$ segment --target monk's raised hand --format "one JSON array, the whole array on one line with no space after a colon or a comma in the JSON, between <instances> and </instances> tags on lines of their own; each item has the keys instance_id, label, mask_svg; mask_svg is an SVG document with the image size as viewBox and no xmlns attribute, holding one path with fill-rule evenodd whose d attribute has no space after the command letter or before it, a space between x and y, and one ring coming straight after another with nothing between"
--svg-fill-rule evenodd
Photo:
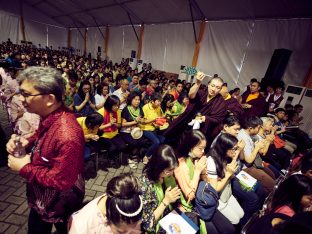
<instances>
[{"instance_id":1,"label":"monk's raised hand","mask_svg":"<svg viewBox=\"0 0 312 234\"><path fill-rule=\"evenodd\" d=\"M201 84L201 83L205 77L206 75L202 72L197 72L196 77L196 82L197 84Z\"/></svg>"}]
</instances>

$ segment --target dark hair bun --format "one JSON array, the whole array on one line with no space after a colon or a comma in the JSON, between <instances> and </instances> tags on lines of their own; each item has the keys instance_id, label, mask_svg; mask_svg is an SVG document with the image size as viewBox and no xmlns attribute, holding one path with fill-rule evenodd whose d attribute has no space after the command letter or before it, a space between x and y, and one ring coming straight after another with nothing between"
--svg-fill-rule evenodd
<instances>
[{"instance_id":1,"label":"dark hair bun","mask_svg":"<svg viewBox=\"0 0 312 234\"><path fill-rule=\"evenodd\" d=\"M121 199L129 199L131 198L139 192L139 188L137 180L135 176L131 173L124 173L111 179L107 185L107 194L109 197L113 197Z\"/></svg>"}]
</instances>

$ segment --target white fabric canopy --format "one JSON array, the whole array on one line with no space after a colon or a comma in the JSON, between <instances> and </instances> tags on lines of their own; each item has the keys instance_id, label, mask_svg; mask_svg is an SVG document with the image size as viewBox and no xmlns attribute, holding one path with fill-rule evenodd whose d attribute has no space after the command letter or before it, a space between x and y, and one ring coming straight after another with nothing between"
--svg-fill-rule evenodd
<instances>
[{"instance_id":1,"label":"white fabric canopy","mask_svg":"<svg viewBox=\"0 0 312 234\"><path fill-rule=\"evenodd\" d=\"M253 20L211 21L207 22L198 60L198 68L208 74L218 73L229 85L230 89L237 86L242 87L249 83L250 79L254 77L260 79L264 76L274 50L280 48L288 49L293 51L284 76L285 83L297 85L301 85L312 62L312 19L289 19L287 20ZM175 23L172 24L145 25L145 30L141 57L144 62L152 63L153 68L169 72L178 73L181 65L191 65L195 44L192 23ZM67 46L67 29L31 20L25 18L25 32L27 41L32 41L34 45L43 47L52 45L54 48ZM123 58L129 58L132 50L137 50L138 42L131 26L109 27L108 56L113 62L118 62ZM22 36L19 17L0 10L0 29L2 33L0 36L1 42L10 38L14 42L20 42ZM88 28L87 43L87 50L95 58L98 46L102 47L102 58L104 58L104 40L97 28ZM82 55L84 47L83 39L77 29L71 29L71 45L76 49L80 49L80 55ZM199 32L199 23L195 23L197 35ZM135 26L138 36L140 32L140 26ZM105 28L101 28L101 29L105 36ZM84 27L79 30L84 34Z\"/></svg>"},{"instance_id":2,"label":"white fabric canopy","mask_svg":"<svg viewBox=\"0 0 312 234\"><path fill-rule=\"evenodd\" d=\"M288 49L293 51L288 66L284 75L284 82L290 84L301 85L309 68L312 63L312 46L311 42L312 36L312 19L292 19L291 20L239 21L209 22L207 26L203 42L202 42L198 65L200 69L209 74L217 73L229 83L231 88L237 85L241 87L247 85L252 77L262 79L264 76L275 48L276 49L283 48Z\"/></svg>"},{"instance_id":3,"label":"white fabric canopy","mask_svg":"<svg viewBox=\"0 0 312 234\"><path fill-rule=\"evenodd\" d=\"M0 42L5 41L9 38L10 38L13 43L18 43L19 41L19 20L18 16L2 11L0 11Z\"/></svg>"},{"instance_id":4,"label":"white fabric canopy","mask_svg":"<svg viewBox=\"0 0 312 234\"><path fill-rule=\"evenodd\" d=\"M101 54L102 58L104 58L104 54L103 50L104 46L104 41L103 37L98 28L88 28L87 37L87 47L88 53L91 53L92 57L96 58L97 57L98 47L101 47ZM104 36L105 34L105 28L100 28Z\"/></svg>"},{"instance_id":5,"label":"white fabric canopy","mask_svg":"<svg viewBox=\"0 0 312 234\"><path fill-rule=\"evenodd\" d=\"M134 32L131 26L124 26L120 27L112 27L109 29L109 33L108 54L109 59L113 61L114 62L120 62L122 58L130 58L131 54L131 50L133 50L137 51L138 42ZM138 26L137 25L135 28L139 36L140 30Z\"/></svg>"},{"instance_id":6,"label":"white fabric canopy","mask_svg":"<svg viewBox=\"0 0 312 234\"><path fill-rule=\"evenodd\" d=\"M193 55L194 51L195 43L192 25L191 23L180 23L178 24L171 24L153 25L149 25L145 26L144 41L143 40L142 58L144 62L151 63L154 68L157 69L170 72L179 73L180 65L191 65Z\"/></svg>"},{"instance_id":7,"label":"white fabric canopy","mask_svg":"<svg viewBox=\"0 0 312 234\"><path fill-rule=\"evenodd\" d=\"M48 27L47 25L48 31L48 46L52 46L52 48L57 50L59 46L60 47L67 47L67 29L59 27L49 25Z\"/></svg>"}]
</instances>

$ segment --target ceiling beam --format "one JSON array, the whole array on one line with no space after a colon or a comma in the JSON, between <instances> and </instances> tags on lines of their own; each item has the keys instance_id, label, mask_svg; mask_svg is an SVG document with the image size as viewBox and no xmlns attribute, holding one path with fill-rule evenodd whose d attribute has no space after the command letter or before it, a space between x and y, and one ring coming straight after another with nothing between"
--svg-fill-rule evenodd
<instances>
[{"instance_id":1,"label":"ceiling beam","mask_svg":"<svg viewBox=\"0 0 312 234\"><path fill-rule=\"evenodd\" d=\"M55 5L53 4L55 3L51 4L53 3L47 0L46 3L47 4L56 10L56 11L64 13L63 9L62 9L59 7ZM75 21L76 21L84 27L86 28L87 26L85 23L78 19L74 19L72 16L68 16L75 24L76 25ZM53 17L52 17L53 19L55 18Z\"/></svg>"},{"instance_id":2,"label":"ceiling beam","mask_svg":"<svg viewBox=\"0 0 312 234\"><path fill-rule=\"evenodd\" d=\"M191 0L192 4L195 8L200 14L202 18L202 20L205 20L206 18L205 14L203 12L199 6L196 0Z\"/></svg>"},{"instance_id":3,"label":"ceiling beam","mask_svg":"<svg viewBox=\"0 0 312 234\"><path fill-rule=\"evenodd\" d=\"M96 7L86 8L82 10L71 12L67 14L63 14L65 13L59 15L53 16L53 18L64 17L64 16L68 16L81 13L88 12L92 11L106 8L120 5L117 3L111 3L113 4L108 4ZM124 2L122 3L124 4L138 1L140 0L129 0Z\"/></svg>"},{"instance_id":4,"label":"ceiling beam","mask_svg":"<svg viewBox=\"0 0 312 234\"><path fill-rule=\"evenodd\" d=\"M131 15L137 19L142 24L144 23L142 19L127 7L124 3L120 3L119 0L115 0L116 3L129 15Z\"/></svg>"},{"instance_id":5,"label":"ceiling beam","mask_svg":"<svg viewBox=\"0 0 312 234\"><path fill-rule=\"evenodd\" d=\"M198 43L196 30L195 23L193 13L193 7L191 3L191 0L189 0L189 4L191 16L193 29L194 36L195 42L196 45L197 41Z\"/></svg>"},{"instance_id":6,"label":"ceiling beam","mask_svg":"<svg viewBox=\"0 0 312 234\"><path fill-rule=\"evenodd\" d=\"M87 15L95 22L96 26L100 32L104 40L104 36L103 33L100 28L95 16L90 12L85 12L86 16ZM72 0L69 0L72 4L77 6L77 8L79 8L80 10L84 10L83 9L80 5L76 3Z\"/></svg>"},{"instance_id":7,"label":"ceiling beam","mask_svg":"<svg viewBox=\"0 0 312 234\"><path fill-rule=\"evenodd\" d=\"M36 6L44 2L44 0L41 0L35 3L31 4L31 6Z\"/></svg>"},{"instance_id":8,"label":"ceiling beam","mask_svg":"<svg viewBox=\"0 0 312 234\"><path fill-rule=\"evenodd\" d=\"M69 26L70 25L65 25L65 23L57 19L54 19L53 16L52 16L47 12L43 10L36 6L30 4L28 1L24 0L25 1L21 1L31 8L33 8L37 11L38 11L43 14L47 16L49 18L62 26L66 27L67 29Z\"/></svg>"}]
</instances>

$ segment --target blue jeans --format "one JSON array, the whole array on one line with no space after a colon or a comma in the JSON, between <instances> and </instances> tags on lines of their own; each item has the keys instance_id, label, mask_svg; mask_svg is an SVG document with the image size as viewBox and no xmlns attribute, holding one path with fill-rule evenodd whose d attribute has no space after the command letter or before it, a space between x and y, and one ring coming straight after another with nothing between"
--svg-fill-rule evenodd
<instances>
[{"instance_id":1,"label":"blue jeans","mask_svg":"<svg viewBox=\"0 0 312 234\"><path fill-rule=\"evenodd\" d=\"M165 139L164 136L160 135L159 135L154 131L144 131L143 133L144 137L145 137L151 141L152 143L152 144L148 149L146 153L146 154L148 157L152 156L152 155L155 150L160 144L164 143Z\"/></svg>"},{"instance_id":2,"label":"blue jeans","mask_svg":"<svg viewBox=\"0 0 312 234\"><path fill-rule=\"evenodd\" d=\"M233 178L231 181L232 188L232 192L233 194L239 202L239 203L244 211L244 215L240 222L241 226L247 223L251 216L261 208L264 202L265 198L266 197L265 192L261 184L258 181L257 183L255 191L247 191L243 189L237 178Z\"/></svg>"}]
</instances>

